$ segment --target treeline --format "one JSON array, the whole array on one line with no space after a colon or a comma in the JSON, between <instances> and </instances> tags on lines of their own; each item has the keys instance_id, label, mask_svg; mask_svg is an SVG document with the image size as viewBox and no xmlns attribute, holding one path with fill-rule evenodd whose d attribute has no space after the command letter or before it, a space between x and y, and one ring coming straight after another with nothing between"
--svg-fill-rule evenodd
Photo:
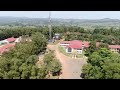
<instances>
[{"instance_id":1,"label":"treeline","mask_svg":"<svg viewBox=\"0 0 120 90\"><path fill-rule=\"evenodd\" d=\"M112 28L108 29L95 29L93 32L93 38L92 36L93 40L100 41L104 43L111 44L120 44L120 29L115 29Z\"/></svg>"},{"instance_id":2,"label":"treeline","mask_svg":"<svg viewBox=\"0 0 120 90\"><path fill-rule=\"evenodd\" d=\"M40 32L47 36L49 32L48 31L47 28L43 28L41 27L41 28L31 28L31 27L30 28L29 27L5 28L4 29L0 29L0 40L3 40L3 39L9 38L9 37L18 37L23 35L28 35L31 36L32 34L36 32ZM46 31L44 32L44 31ZM45 32L47 32L45 33Z\"/></svg>"},{"instance_id":3,"label":"treeline","mask_svg":"<svg viewBox=\"0 0 120 90\"><path fill-rule=\"evenodd\" d=\"M40 26L38 27L23 27L9 28L0 28L0 40L1 40L11 37L18 37L23 35L27 35L31 36L32 33L39 32L43 34L43 36L44 34L47 39L49 38L49 30L47 26ZM63 35L67 32L82 32L80 33L85 32L83 28L72 26L71 27L65 26L52 26L52 32L51 30L52 36L53 37L55 33L61 33L59 34Z\"/></svg>"},{"instance_id":4,"label":"treeline","mask_svg":"<svg viewBox=\"0 0 120 90\"><path fill-rule=\"evenodd\" d=\"M84 29L79 31L79 32L77 31L74 33L75 32L71 32L65 36L65 40L76 40L74 39L80 40L91 41L102 42L108 44L116 44L120 45L120 29L112 29L114 28L107 29L101 28L103 29L97 28L91 31L86 31L88 30L85 31Z\"/></svg>"},{"instance_id":5,"label":"treeline","mask_svg":"<svg viewBox=\"0 0 120 90\"><path fill-rule=\"evenodd\" d=\"M59 26L52 26L52 32L51 30L52 36L53 37L55 33L60 33L63 37L64 35L65 40L76 40L74 39L81 40L91 41L102 42L108 44L120 44L120 29L110 28L111 29L103 28L97 28L93 30L87 29L81 28L83 27L73 26L66 26L63 25ZM47 26L40 26L38 27L24 27L8 28L0 28L0 40L1 40L11 37L18 37L23 35L27 35L31 36L32 33L39 32L43 34L46 38L48 41L49 37L49 30Z\"/></svg>"}]
</instances>

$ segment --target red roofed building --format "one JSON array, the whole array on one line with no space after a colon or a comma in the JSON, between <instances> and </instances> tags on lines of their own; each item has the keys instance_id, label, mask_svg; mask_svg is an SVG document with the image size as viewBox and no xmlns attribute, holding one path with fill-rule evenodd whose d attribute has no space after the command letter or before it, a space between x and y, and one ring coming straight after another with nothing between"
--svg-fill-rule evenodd
<instances>
[{"instance_id":1,"label":"red roofed building","mask_svg":"<svg viewBox=\"0 0 120 90\"><path fill-rule=\"evenodd\" d=\"M89 42L85 41L84 42L80 40L75 40L71 41L64 41L60 43L60 45L65 47L66 48L66 52L69 53L78 52L76 53L82 54L83 48L88 48L89 46Z\"/></svg>"},{"instance_id":2,"label":"red roofed building","mask_svg":"<svg viewBox=\"0 0 120 90\"><path fill-rule=\"evenodd\" d=\"M6 41L8 41L10 43L15 42L16 38L15 38L11 37L13 38L7 38Z\"/></svg>"},{"instance_id":3,"label":"red roofed building","mask_svg":"<svg viewBox=\"0 0 120 90\"><path fill-rule=\"evenodd\" d=\"M120 53L120 45L109 45L109 47L111 51L116 53Z\"/></svg>"},{"instance_id":4,"label":"red roofed building","mask_svg":"<svg viewBox=\"0 0 120 90\"><path fill-rule=\"evenodd\" d=\"M86 41L74 40L72 41L64 41L60 43L60 45L66 48L66 52L69 53L73 53L75 51L79 53L80 54L82 54L83 50L84 49L89 47L90 46L90 42ZM116 53L120 53L120 45L110 45L108 46L111 51ZM102 42L96 42L96 47L99 47L101 43Z\"/></svg>"},{"instance_id":5,"label":"red roofed building","mask_svg":"<svg viewBox=\"0 0 120 90\"><path fill-rule=\"evenodd\" d=\"M99 47L101 44L101 42L96 42L96 47Z\"/></svg>"},{"instance_id":6,"label":"red roofed building","mask_svg":"<svg viewBox=\"0 0 120 90\"><path fill-rule=\"evenodd\" d=\"M110 45L108 46L111 51L115 53L120 53L120 45ZM99 47L101 43L100 42L96 42L96 47Z\"/></svg>"},{"instance_id":7,"label":"red roofed building","mask_svg":"<svg viewBox=\"0 0 120 90\"><path fill-rule=\"evenodd\" d=\"M82 49L82 41L74 40L75 41L71 41L69 45L66 47L69 47L75 49Z\"/></svg>"},{"instance_id":8,"label":"red roofed building","mask_svg":"<svg viewBox=\"0 0 120 90\"><path fill-rule=\"evenodd\" d=\"M86 41L84 41L83 44L84 47L87 48L90 46L90 42Z\"/></svg>"},{"instance_id":9,"label":"red roofed building","mask_svg":"<svg viewBox=\"0 0 120 90\"><path fill-rule=\"evenodd\" d=\"M62 46L66 46L65 47L69 45L71 41L63 41L59 44Z\"/></svg>"},{"instance_id":10,"label":"red roofed building","mask_svg":"<svg viewBox=\"0 0 120 90\"><path fill-rule=\"evenodd\" d=\"M5 52L9 51L11 48L15 46L15 44L7 44L1 47L0 48L0 55L1 55Z\"/></svg>"}]
</instances>

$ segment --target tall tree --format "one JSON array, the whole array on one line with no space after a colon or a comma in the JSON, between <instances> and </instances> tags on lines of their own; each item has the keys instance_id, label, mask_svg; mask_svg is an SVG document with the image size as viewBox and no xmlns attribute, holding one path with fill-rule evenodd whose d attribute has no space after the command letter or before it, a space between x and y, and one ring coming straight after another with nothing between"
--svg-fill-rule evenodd
<instances>
[{"instance_id":1,"label":"tall tree","mask_svg":"<svg viewBox=\"0 0 120 90\"><path fill-rule=\"evenodd\" d=\"M40 54L38 53L42 52L46 50L47 42L47 41L43 34L42 34L38 32L36 32L36 33L32 35L32 42L33 42L35 46L37 51L36 50L36 54Z\"/></svg>"},{"instance_id":2,"label":"tall tree","mask_svg":"<svg viewBox=\"0 0 120 90\"><path fill-rule=\"evenodd\" d=\"M83 66L83 69L82 69L85 76L83 77L86 79L120 79L120 63L119 65L120 60L120 56L119 54L115 54L110 51L109 50L105 48L102 48L97 51L93 52L90 56L89 58L88 56L88 64Z\"/></svg>"}]
</instances>

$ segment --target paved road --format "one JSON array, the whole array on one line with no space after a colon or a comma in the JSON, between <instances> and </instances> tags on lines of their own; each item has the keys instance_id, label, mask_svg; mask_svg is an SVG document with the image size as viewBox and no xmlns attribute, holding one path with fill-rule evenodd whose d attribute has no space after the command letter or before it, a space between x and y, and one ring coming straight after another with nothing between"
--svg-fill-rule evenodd
<instances>
[{"instance_id":1,"label":"paved road","mask_svg":"<svg viewBox=\"0 0 120 90\"><path fill-rule=\"evenodd\" d=\"M59 59L62 65L62 73L60 77L60 79L81 79L80 75L81 75L82 72L81 71L83 65L86 64L86 61L81 58L82 59L73 59L64 55L65 54L60 53L59 49L58 51L58 46L59 44L55 45L48 45L48 48L52 50L55 50L56 57Z\"/></svg>"}]
</instances>

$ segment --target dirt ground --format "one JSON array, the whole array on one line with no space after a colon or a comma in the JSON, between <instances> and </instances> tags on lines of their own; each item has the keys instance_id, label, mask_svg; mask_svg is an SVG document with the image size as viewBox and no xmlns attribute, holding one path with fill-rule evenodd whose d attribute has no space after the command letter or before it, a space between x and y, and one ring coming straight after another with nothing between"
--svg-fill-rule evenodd
<instances>
[{"instance_id":1,"label":"dirt ground","mask_svg":"<svg viewBox=\"0 0 120 90\"><path fill-rule=\"evenodd\" d=\"M48 45L48 48L51 50L55 50L56 57L59 59L62 65L62 74L60 75L60 79L82 79L80 76L82 72L81 69L82 71L82 66L87 63L86 62L85 60L81 58L82 59L74 59L67 56L66 56L60 52L58 48L59 44L59 43L56 45Z\"/></svg>"}]
</instances>

